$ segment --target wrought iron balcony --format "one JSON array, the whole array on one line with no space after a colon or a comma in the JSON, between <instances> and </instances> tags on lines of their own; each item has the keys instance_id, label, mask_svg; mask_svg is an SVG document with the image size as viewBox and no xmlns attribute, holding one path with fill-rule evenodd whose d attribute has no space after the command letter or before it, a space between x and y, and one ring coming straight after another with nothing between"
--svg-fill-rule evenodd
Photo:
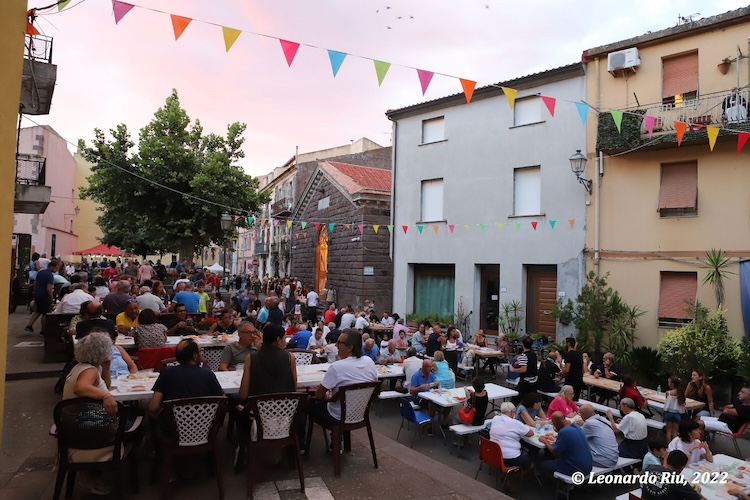
<instances>
[{"instance_id":1,"label":"wrought iron balcony","mask_svg":"<svg viewBox=\"0 0 750 500\"><path fill-rule=\"evenodd\" d=\"M52 64L52 38L40 35L26 35L20 106L23 113L30 115L42 115L49 114L56 81L56 65Z\"/></svg>"},{"instance_id":2,"label":"wrought iron balcony","mask_svg":"<svg viewBox=\"0 0 750 500\"><path fill-rule=\"evenodd\" d=\"M277 216L285 214L290 213L293 206L293 201L290 197L285 197L278 200L271 205L271 216Z\"/></svg>"},{"instance_id":3,"label":"wrought iron balcony","mask_svg":"<svg viewBox=\"0 0 750 500\"><path fill-rule=\"evenodd\" d=\"M255 245L255 255L268 255L269 253L268 245L266 243L262 243L256 242Z\"/></svg>"},{"instance_id":4,"label":"wrought iron balcony","mask_svg":"<svg viewBox=\"0 0 750 500\"><path fill-rule=\"evenodd\" d=\"M46 158L40 156L25 154L16 154L16 183L21 184L35 186L44 186L46 179Z\"/></svg>"}]
</instances>

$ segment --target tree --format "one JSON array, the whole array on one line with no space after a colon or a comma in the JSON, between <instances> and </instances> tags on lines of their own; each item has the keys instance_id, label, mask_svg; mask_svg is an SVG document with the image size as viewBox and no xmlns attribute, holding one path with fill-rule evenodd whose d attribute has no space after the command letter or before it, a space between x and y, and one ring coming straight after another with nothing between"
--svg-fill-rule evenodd
<instances>
[{"instance_id":1,"label":"tree","mask_svg":"<svg viewBox=\"0 0 750 500\"><path fill-rule=\"evenodd\" d=\"M258 180L246 174L235 162L244 156L242 135L247 125L235 123L228 126L226 137L214 134L205 135L198 119L191 127L191 120L180 104L177 91L173 90L162 108L157 110L152 121L140 130L137 152L133 152L134 144L124 123L109 131L113 140L107 140L101 129L96 129L92 147L87 147L83 140L79 141L79 148L84 158L94 164L88 187L82 190L81 197L93 199L102 205L102 215L96 220L103 233L102 241L142 255L148 253L179 252L181 258L191 259L196 247L224 241L225 236L220 226L221 215L225 212L236 214L257 211L259 206L268 201L268 195L257 193ZM246 217L241 217L235 225L246 226Z\"/></svg>"},{"instance_id":2,"label":"tree","mask_svg":"<svg viewBox=\"0 0 750 500\"><path fill-rule=\"evenodd\" d=\"M709 284L713 287L717 308L721 307L724 303L725 290L724 287L724 279L732 274L736 274L727 268L733 264L731 259L724 254L721 249L717 250L712 248L710 252L706 252L706 256L703 262L703 266L708 269L702 283Z\"/></svg>"}]
</instances>

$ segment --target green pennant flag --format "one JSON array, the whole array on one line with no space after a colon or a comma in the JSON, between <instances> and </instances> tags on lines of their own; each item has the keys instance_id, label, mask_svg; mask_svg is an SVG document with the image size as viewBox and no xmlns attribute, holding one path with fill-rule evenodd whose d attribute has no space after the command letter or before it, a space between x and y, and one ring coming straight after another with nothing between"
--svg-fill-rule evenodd
<instances>
[{"instance_id":1,"label":"green pennant flag","mask_svg":"<svg viewBox=\"0 0 750 500\"><path fill-rule=\"evenodd\" d=\"M387 225L388 230L391 235L392 233L392 231L394 226L392 225Z\"/></svg>"},{"instance_id":2,"label":"green pennant flag","mask_svg":"<svg viewBox=\"0 0 750 500\"><path fill-rule=\"evenodd\" d=\"M486 229L486 224L482 223L480 223L480 228L483 233Z\"/></svg>"},{"instance_id":3,"label":"green pennant flag","mask_svg":"<svg viewBox=\"0 0 750 500\"><path fill-rule=\"evenodd\" d=\"M254 217L247 217L248 226L249 225L253 225L254 219Z\"/></svg>"},{"instance_id":4,"label":"green pennant flag","mask_svg":"<svg viewBox=\"0 0 750 500\"><path fill-rule=\"evenodd\" d=\"M374 60L374 63L379 85L380 87L391 65L390 63L376 60Z\"/></svg>"},{"instance_id":5,"label":"green pennant flag","mask_svg":"<svg viewBox=\"0 0 750 500\"><path fill-rule=\"evenodd\" d=\"M301 223L300 221L301 228L304 229L306 228L307 224L307 222L302 221Z\"/></svg>"},{"instance_id":6,"label":"green pennant flag","mask_svg":"<svg viewBox=\"0 0 750 500\"><path fill-rule=\"evenodd\" d=\"M422 225L417 225L417 228L420 234L422 234L424 226Z\"/></svg>"},{"instance_id":7,"label":"green pennant flag","mask_svg":"<svg viewBox=\"0 0 750 500\"><path fill-rule=\"evenodd\" d=\"M556 220L550 220L549 223L552 229L554 229L556 222Z\"/></svg>"},{"instance_id":8,"label":"green pennant flag","mask_svg":"<svg viewBox=\"0 0 750 500\"><path fill-rule=\"evenodd\" d=\"M329 223L328 226L329 231L332 232L333 232L335 225L335 223Z\"/></svg>"},{"instance_id":9,"label":"green pennant flag","mask_svg":"<svg viewBox=\"0 0 750 500\"><path fill-rule=\"evenodd\" d=\"M519 222L515 222L515 228L518 230L520 230L521 226L521 223Z\"/></svg>"},{"instance_id":10,"label":"green pennant flag","mask_svg":"<svg viewBox=\"0 0 750 500\"><path fill-rule=\"evenodd\" d=\"M610 110L610 112L612 116L616 126L619 133L621 133L621 125L623 116L623 112L618 110Z\"/></svg>"},{"instance_id":11,"label":"green pennant flag","mask_svg":"<svg viewBox=\"0 0 750 500\"><path fill-rule=\"evenodd\" d=\"M72 0L62 0L57 4L58 8L58 11L62 11L70 2Z\"/></svg>"}]
</instances>

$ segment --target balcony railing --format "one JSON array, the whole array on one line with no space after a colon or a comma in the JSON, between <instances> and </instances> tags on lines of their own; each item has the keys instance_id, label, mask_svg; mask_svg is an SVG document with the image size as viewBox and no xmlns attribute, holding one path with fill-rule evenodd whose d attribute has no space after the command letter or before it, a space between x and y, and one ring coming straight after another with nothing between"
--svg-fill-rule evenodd
<instances>
[{"instance_id":1,"label":"balcony railing","mask_svg":"<svg viewBox=\"0 0 750 500\"><path fill-rule=\"evenodd\" d=\"M17 154L16 163L16 183L35 186L44 186L46 181L46 158L34 155L22 154Z\"/></svg>"},{"instance_id":2,"label":"balcony railing","mask_svg":"<svg viewBox=\"0 0 750 500\"><path fill-rule=\"evenodd\" d=\"M266 243L262 243L256 242L255 245L255 254L258 255L268 255L269 251L268 247Z\"/></svg>"},{"instance_id":3,"label":"balcony railing","mask_svg":"<svg viewBox=\"0 0 750 500\"><path fill-rule=\"evenodd\" d=\"M748 104L750 100L750 89L743 89L736 92L729 91L701 96L697 98L669 104L658 104L645 107L645 116L654 117L653 133L675 131L675 121L684 122L692 125L709 126L707 125L722 126L748 122ZM644 119L641 125L641 135L648 135L647 120Z\"/></svg>"},{"instance_id":4,"label":"balcony railing","mask_svg":"<svg viewBox=\"0 0 750 500\"><path fill-rule=\"evenodd\" d=\"M284 197L275 202L271 206L271 212L272 216L276 216L285 213L290 212L292 208L293 204L292 199L288 197Z\"/></svg>"},{"instance_id":5,"label":"balcony railing","mask_svg":"<svg viewBox=\"0 0 750 500\"><path fill-rule=\"evenodd\" d=\"M50 37L42 35L26 35L25 40L24 58L37 62L51 64L52 55L53 39Z\"/></svg>"}]
</instances>

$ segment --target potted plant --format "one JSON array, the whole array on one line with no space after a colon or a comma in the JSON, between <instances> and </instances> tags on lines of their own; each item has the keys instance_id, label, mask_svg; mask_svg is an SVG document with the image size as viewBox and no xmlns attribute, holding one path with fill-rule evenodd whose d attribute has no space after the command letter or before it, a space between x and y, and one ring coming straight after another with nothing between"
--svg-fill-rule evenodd
<instances>
[{"instance_id":1,"label":"potted plant","mask_svg":"<svg viewBox=\"0 0 750 500\"><path fill-rule=\"evenodd\" d=\"M721 73L721 74L725 75L727 74L732 63L733 62L731 58L727 57L725 57L722 61L722 62L718 64L718 68Z\"/></svg>"}]
</instances>

